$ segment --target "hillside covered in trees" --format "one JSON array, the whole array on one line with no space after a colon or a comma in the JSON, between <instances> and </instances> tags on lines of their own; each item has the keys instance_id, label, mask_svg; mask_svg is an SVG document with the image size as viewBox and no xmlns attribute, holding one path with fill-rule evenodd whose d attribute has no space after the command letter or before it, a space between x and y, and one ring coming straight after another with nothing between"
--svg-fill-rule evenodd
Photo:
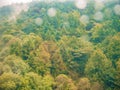
<instances>
[{"instance_id":1,"label":"hillside covered in trees","mask_svg":"<svg viewBox=\"0 0 120 90\"><path fill-rule=\"evenodd\" d=\"M120 90L120 0L43 0L39 1L35 0L31 3L19 4L13 4L0 7L0 90Z\"/></svg>"}]
</instances>

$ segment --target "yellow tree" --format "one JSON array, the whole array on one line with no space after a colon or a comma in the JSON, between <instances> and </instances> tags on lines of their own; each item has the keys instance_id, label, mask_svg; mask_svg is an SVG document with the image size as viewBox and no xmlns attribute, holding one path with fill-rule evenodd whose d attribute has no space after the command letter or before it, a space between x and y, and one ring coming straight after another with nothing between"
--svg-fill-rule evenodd
<instances>
[{"instance_id":1,"label":"yellow tree","mask_svg":"<svg viewBox=\"0 0 120 90\"><path fill-rule=\"evenodd\" d=\"M71 79L67 76L63 74L58 75L55 79L55 90L77 90L77 89L72 80L73 79Z\"/></svg>"},{"instance_id":2,"label":"yellow tree","mask_svg":"<svg viewBox=\"0 0 120 90\"><path fill-rule=\"evenodd\" d=\"M77 85L78 89L79 90L90 90L90 80L87 78L80 78Z\"/></svg>"},{"instance_id":3,"label":"yellow tree","mask_svg":"<svg viewBox=\"0 0 120 90\"><path fill-rule=\"evenodd\" d=\"M19 74L9 73L5 73L1 75L0 78L0 90L17 90L20 86L21 84L20 79L21 81L21 76L17 75Z\"/></svg>"}]
</instances>

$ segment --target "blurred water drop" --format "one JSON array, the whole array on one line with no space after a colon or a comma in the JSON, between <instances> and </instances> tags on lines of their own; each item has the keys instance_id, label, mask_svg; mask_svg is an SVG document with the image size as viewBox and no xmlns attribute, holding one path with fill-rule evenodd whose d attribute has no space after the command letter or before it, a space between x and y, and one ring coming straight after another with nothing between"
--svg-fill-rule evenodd
<instances>
[{"instance_id":1,"label":"blurred water drop","mask_svg":"<svg viewBox=\"0 0 120 90\"><path fill-rule=\"evenodd\" d=\"M59 2L63 3L67 1L65 0L58 0L58 2Z\"/></svg>"},{"instance_id":2,"label":"blurred water drop","mask_svg":"<svg viewBox=\"0 0 120 90\"><path fill-rule=\"evenodd\" d=\"M10 21L14 21L15 22L17 18L15 15L13 15L7 20Z\"/></svg>"},{"instance_id":3,"label":"blurred water drop","mask_svg":"<svg viewBox=\"0 0 120 90\"><path fill-rule=\"evenodd\" d=\"M105 2L105 0L96 0L94 1L99 3L100 2Z\"/></svg>"},{"instance_id":4,"label":"blurred water drop","mask_svg":"<svg viewBox=\"0 0 120 90\"><path fill-rule=\"evenodd\" d=\"M63 25L64 28L66 28L70 27L69 22L64 22Z\"/></svg>"},{"instance_id":5,"label":"blurred water drop","mask_svg":"<svg viewBox=\"0 0 120 90\"><path fill-rule=\"evenodd\" d=\"M82 15L80 18L80 22L84 24L88 24L89 22L89 17L86 15Z\"/></svg>"},{"instance_id":6,"label":"blurred water drop","mask_svg":"<svg viewBox=\"0 0 120 90\"><path fill-rule=\"evenodd\" d=\"M98 21L102 21L103 19L103 13L99 11L100 12L96 12L94 15L94 19Z\"/></svg>"},{"instance_id":7,"label":"blurred water drop","mask_svg":"<svg viewBox=\"0 0 120 90\"><path fill-rule=\"evenodd\" d=\"M49 4L53 2L55 0L42 0L46 3Z\"/></svg>"},{"instance_id":8,"label":"blurred water drop","mask_svg":"<svg viewBox=\"0 0 120 90\"><path fill-rule=\"evenodd\" d=\"M104 12L105 16L105 18L111 18L111 16L113 13L111 9L112 8L106 8Z\"/></svg>"},{"instance_id":9,"label":"blurred water drop","mask_svg":"<svg viewBox=\"0 0 120 90\"><path fill-rule=\"evenodd\" d=\"M49 15L47 16L54 17L56 14L56 9L54 8L49 8L47 14Z\"/></svg>"},{"instance_id":10,"label":"blurred water drop","mask_svg":"<svg viewBox=\"0 0 120 90\"><path fill-rule=\"evenodd\" d=\"M35 20L35 24L39 26L43 23L43 20L40 18L36 18Z\"/></svg>"},{"instance_id":11,"label":"blurred water drop","mask_svg":"<svg viewBox=\"0 0 120 90\"><path fill-rule=\"evenodd\" d=\"M87 1L85 0L76 0L75 2L75 6L80 9L85 9L87 5Z\"/></svg>"},{"instance_id":12,"label":"blurred water drop","mask_svg":"<svg viewBox=\"0 0 120 90\"><path fill-rule=\"evenodd\" d=\"M95 10L102 10L104 7L104 3L100 2L96 2L95 5Z\"/></svg>"},{"instance_id":13,"label":"blurred water drop","mask_svg":"<svg viewBox=\"0 0 120 90\"><path fill-rule=\"evenodd\" d=\"M120 15L120 5L115 5L114 10L114 11L116 15Z\"/></svg>"},{"instance_id":14,"label":"blurred water drop","mask_svg":"<svg viewBox=\"0 0 120 90\"><path fill-rule=\"evenodd\" d=\"M87 35L83 35L82 34L81 39L85 41L89 41L90 39L91 38Z\"/></svg>"}]
</instances>

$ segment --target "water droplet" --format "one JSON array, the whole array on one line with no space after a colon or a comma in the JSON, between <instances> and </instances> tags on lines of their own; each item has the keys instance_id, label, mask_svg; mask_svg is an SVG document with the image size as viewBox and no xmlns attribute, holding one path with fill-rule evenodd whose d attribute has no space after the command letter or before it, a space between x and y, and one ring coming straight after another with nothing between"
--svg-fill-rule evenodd
<instances>
[{"instance_id":1,"label":"water droplet","mask_svg":"<svg viewBox=\"0 0 120 90\"><path fill-rule=\"evenodd\" d=\"M105 16L105 18L111 18L112 13L113 13L111 9L112 8L106 8L104 12Z\"/></svg>"},{"instance_id":2,"label":"water droplet","mask_svg":"<svg viewBox=\"0 0 120 90\"><path fill-rule=\"evenodd\" d=\"M96 0L94 1L99 3L100 2L104 2L106 0Z\"/></svg>"},{"instance_id":3,"label":"water droplet","mask_svg":"<svg viewBox=\"0 0 120 90\"><path fill-rule=\"evenodd\" d=\"M47 14L49 15L47 16L54 17L56 14L56 9L54 8L49 8Z\"/></svg>"},{"instance_id":4,"label":"water droplet","mask_svg":"<svg viewBox=\"0 0 120 90\"><path fill-rule=\"evenodd\" d=\"M83 35L82 34L81 39L85 41L89 41L90 39L91 38L87 35Z\"/></svg>"},{"instance_id":5,"label":"water droplet","mask_svg":"<svg viewBox=\"0 0 120 90\"><path fill-rule=\"evenodd\" d=\"M63 3L67 1L65 0L58 0L58 2L59 2Z\"/></svg>"},{"instance_id":6,"label":"water droplet","mask_svg":"<svg viewBox=\"0 0 120 90\"><path fill-rule=\"evenodd\" d=\"M103 13L99 11L100 12L96 12L94 15L94 19L98 21L102 21L103 19Z\"/></svg>"},{"instance_id":7,"label":"water droplet","mask_svg":"<svg viewBox=\"0 0 120 90\"><path fill-rule=\"evenodd\" d=\"M14 15L10 16L11 17L7 20L10 21L16 21L17 17Z\"/></svg>"},{"instance_id":8,"label":"water droplet","mask_svg":"<svg viewBox=\"0 0 120 90\"><path fill-rule=\"evenodd\" d=\"M63 25L64 29L65 28L71 27L69 25L69 22L64 22Z\"/></svg>"},{"instance_id":9,"label":"water droplet","mask_svg":"<svg viewBox=\"0 0 120 90\"><path fill-rule=\"evenodd\" d=\"M80 18L80 22L84 24L88 24L89 22L89 17L86 15L82 15Z\"/></svg>"},{"instance_id":10,"label":"water droplet","mask_svg":"<svg viewBox=\"0 0 120 90\"><path fill-rule=\"evenodd\" d=\"M114 11L116 15L120 15L120 5L115 5L114 10Z\"/></svg>"},{"instance_id":11,"label":"water droplet","mask_svg":"<svg viewBox=\"0 0 120 90\"><path fill-rule=\"evenodd\" d=\"M49 4L53 2L55 0L42 0L46 3Z\"/></svg>"},{"instance_id":12,"label":"water droplet","mask_svg":"<svg viewBox=\"0 0 120 90\"><path fill-rule=\"evenodd\" d=\"M75 6L80 9L85 9L87 5L87 1L85 0L76 0L75 2Z\"/></svg>"},{"instance_id":13,"label":"water droplet","mask_svg":"<svg viewBox=\"0 0 120 90\"><path fill-rule=\"evenodd\" d=\"M104 3L100 2L96 2L95 5L95 10L99 10L98 11L103 9L104 7Z\"/></svg>"},{"instance_id":14,"label":"water droplet","mask_svg":"<svg viewBox=\"0 0 120 90\"><path fill-rule=\"evenodd\" d=\"M39 26L43 23L43 20L40 18L36 18L35 20L35 24Z\"/></svg>"}]
</instances>

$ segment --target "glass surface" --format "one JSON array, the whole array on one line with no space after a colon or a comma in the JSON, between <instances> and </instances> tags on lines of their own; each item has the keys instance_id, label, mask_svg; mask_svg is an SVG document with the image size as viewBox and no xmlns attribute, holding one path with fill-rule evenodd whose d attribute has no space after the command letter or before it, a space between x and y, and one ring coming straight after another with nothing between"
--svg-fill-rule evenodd
<instances>
[{"instance_id":1,"label":"glass surface","mask_svg":"<svg viewBox=\"0 0 120 90\"><path fill-rule=\"evenodd\" d=\"M120 0L0 0L0 90L120 90Z\"/></svg>"}]
</instances>

